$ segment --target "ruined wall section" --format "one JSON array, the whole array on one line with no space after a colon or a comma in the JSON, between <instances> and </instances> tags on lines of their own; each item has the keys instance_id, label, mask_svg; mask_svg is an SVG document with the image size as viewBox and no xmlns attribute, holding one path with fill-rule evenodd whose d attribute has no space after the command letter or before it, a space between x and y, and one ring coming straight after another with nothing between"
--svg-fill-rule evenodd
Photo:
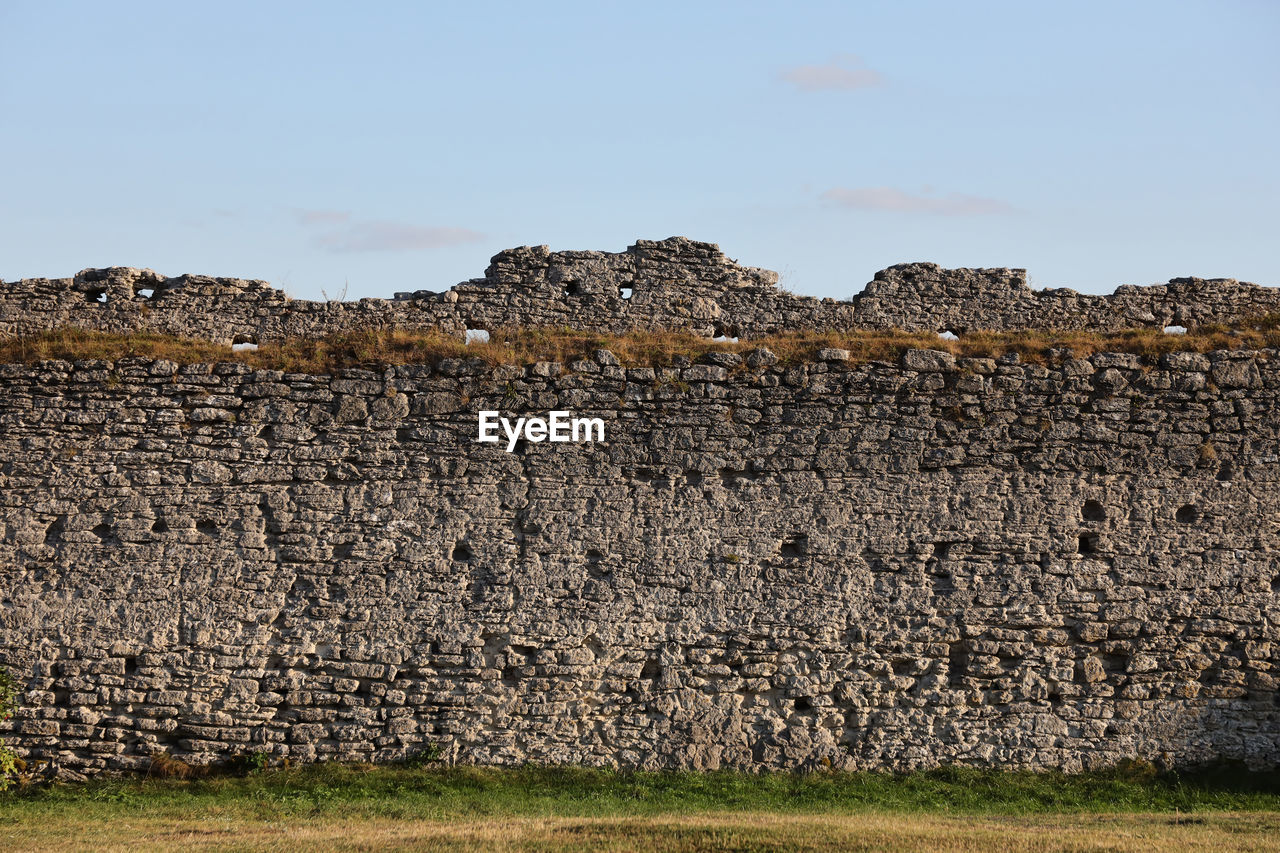
<instances>
[{"instance_id":1,"label":"ruined wall section","mask_svg":"<svg viewBox=\"0 0 1280 853\"><path fill-rule=\"evenodd\" d=\"M1122 285L1111 295L1082 294L1067 288L1032 290L1027 283L1025 269L944 269L934 264L914 263L895 266L878 273L856 299L858 325L871 328L896 327L911 331L1042 330L1053 329L1110 332L1136 328L1189 327L1212 324L1233 325L1280 311L1280 290L1229 279L1178 278L1165 285L1140 286Z\"/></svg>"},{"instance_id":2,"label":"ruined wall section","mask_svg":"<svg viewBox=\"0 0 1280 853\"><path fill-rule=\"evenodd\" d=\"M27 760L49 760L62 775L144 769L159 751L199 764L259 750L296 760L400 758L435 745L451 760L506 764L536 762L690 768L911 767L957 764L1082 769L1137 756L1172 765L1223 757L1271 767L1280 759L1280 566L1280 365L1276 351L1166 354L1157 365L1107 353L1045 367L912 350L897 364L850 365L841 351L785 368L761 350L662 369L625 368L603 350L586 362L490 367L474 359L318 376L138 359L0 367L0 656L21 682L21 709L4 734ZM479 409L538 415L556 407L607 420L605 444L521 444L514 453L474 442Z\"/></svg>"},{"instance_id":3,"label":"ruined wall section","mask_svg":"<svg viewBox=\"0 0 1280 853\"><path fill-rule=\"evenodd\" d=\"M1034 291L1027 286L1025 271L1016 269L944 269L934 264L903 264L883 271L848 302L800 296L778 288L775 272L739 266L712 244L673 238L661 241L639 241L622 253L574 251L552 253L545 247L511 249L495 256L485 275L439 293L428 291L396 294L396 298L337 302L293 301L264 282L191 276L164 278L151 271L122 268L84 271L72 279L31 279L0 285L0 335L12 336L66 326L113 332L151 331L223 343L272 341L362 329L437 329L461 336L466 329L547 326L615 333L658 328L680 330L703 336L756 337L779 331L811 329L901 328L913 331L1049 329L1114 330L1172 325L1231 324L1280 310L1280 291L1229 279L1180 279L1152 287L1123 286L1110 296L1084 295L1067 289Z\"/></svg>"}]
</instances>

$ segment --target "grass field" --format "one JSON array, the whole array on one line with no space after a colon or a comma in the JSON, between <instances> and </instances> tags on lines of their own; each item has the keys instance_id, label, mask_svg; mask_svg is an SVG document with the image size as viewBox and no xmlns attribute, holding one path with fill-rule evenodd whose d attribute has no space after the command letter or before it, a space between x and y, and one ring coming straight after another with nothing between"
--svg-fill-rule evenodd
<instances>
[{"instance_id":1,"label":"grass field","mask_svg":"<svg viewBox=\"0 0 1280 853\"><path fill-rule=\"evenodd\" d=\"M327 766L189 781L148 779L23 789L0 796L0 850L160 849L277 850L336 849L665 850L1280 850L1280 776L1227 770L1193 776L1158 775L1142 767L1075 776L952 769L904 775L876 773L843 774L629 773L567 768L494 769Z\"/></svg>"}]
</instances>

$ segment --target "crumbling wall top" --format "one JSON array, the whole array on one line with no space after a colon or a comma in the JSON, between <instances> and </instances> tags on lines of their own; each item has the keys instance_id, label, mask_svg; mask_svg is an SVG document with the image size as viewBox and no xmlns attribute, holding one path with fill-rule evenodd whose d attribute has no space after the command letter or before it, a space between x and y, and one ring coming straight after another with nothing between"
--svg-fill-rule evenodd
<instances>
[{"instance_id":1,"label":"crumbling wall top","mask_svg":"<svg viewBox=\"0 0 1280 853\"><path fill-rule=\"evenodd\" d=\"M1023 268L947 269L933 263L903 263L879 271L864 289L847 300L817 299L780 290L776 272L737 264L714 244L674 237L663 240L640 240L622 252L552 251L546 246L512 248L495 254L483 277L463 282L443 292L424 290L350 302L294 300L262 281L190 275L167 278L151 270L120 267L84 270L69 279L28 279L0 285L0 335L13 336L66 326L121 333L152 331L225 343L315 336L366 328L436 329L459 335L467 330L522 326L563 326L612 333L658 328L709 336L755 337L787 330L902 329L912 331L950 331L1043 329L1115 331L1127 328L1235 324L1280 310L1280 290L1227 279L1176 278L1166 285L1118 287L1112 295L1081 294L1069 289L1031 290Z\"/></svg>"}]
</instances>

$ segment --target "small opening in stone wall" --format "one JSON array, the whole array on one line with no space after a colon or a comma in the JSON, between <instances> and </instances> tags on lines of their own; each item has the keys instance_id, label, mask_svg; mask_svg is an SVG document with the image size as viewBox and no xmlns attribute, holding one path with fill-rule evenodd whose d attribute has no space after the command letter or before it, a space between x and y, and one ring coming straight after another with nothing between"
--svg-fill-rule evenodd
<instances>
[{"instance_id":1,"label":"small opening in stone wall","mask_svg":"<svg viewBox=\"0 0 1280 853\"><path fill-rule=\"evenodd\" d=\"M66 524L66 516L60 516L53 521L46 530L45 543L52 545L61 542Z\"/></svg>"},{"instance_id":2,"label":"small opening in stone wall","mask_svg":"<svg viewBox=\"0 0 1280 853\"><path fill-rule=\"evenodd\" d=\"M1280 593L1280 574L1272 578L1271 585L1271 589L1273 593Z\"/></svg>"},{"instance_id":3,"label":"small opening in stone wall","mask_svg":"<svg viewBox=\"0 0 1280 853\"><path fill-rule=\"evenodd\" d=\"M656 660L650 659L645 662L640 673L640 678L655 681L659 679L661 675L661 666Z\"/></svg>"},{"instance_id":4,"label":"small opening in stone wall","mask_svg":"<svg viewBox=\"0 0 1280 853\"><path fill-rule=\"evenodd\" d=\"M332 546L332 556L334 560L344 560L349 558L354 548L354 543L338 543Z\"/></svg>"},{"instance_id":5,"label":"small opening in stone wall","mask_svg":"<svg viewBox=\"0 0 1280 853\"><path fill-rule=\"evenodd\" d=\"M145 300L151 300L155 295L155 289L150 287L144 287L142 288L138 288L135 292L135 296Z\"/></svg>"},{"instance_id":6,"label":"small opening in stone wall","mask_svg":"<svg viewBox=\"0 0 1280 853\"><path fill-rule=\"evenodd\" d=\"M803 534L795 534L785 539L780 548L780 553L783 558L794 559L801 558L807 554L808 542L807 536Z\"/></svg>"},{"instance_id":7,"label":"small opening in stone wall","mask_svg":"<svg viewBox=\"0 0 1280 853\"><path fill-rule=\"evenodd\" d=\"M938 332L938 337L944 340L954 341L959 339L959 336L953 331L949 329L946 329Z\"/></svg>"},{"instance_id":8,"label":"small opening in stone wall","mask_svg":"<svg viewBox=\"0 0 1280 853\"><path fill-rule=\"evenodd\" d=\"M471 562L474 557L473 551L467 542L460 540L454 546L451 557L454 561L461 562Z\"/></svg>"},{"instance_id":9,"label":"small opening in stone wall","mask_svg":"<svg viewBox=\"0 0 1280 853\"><path fill-rule=\"evenodd\" d=\"M1086 500L1081 509L1082 518L1087 521L1102 521L1106 519L1106 513L1101 503L1096 500Z\"/></svg>"},{"instance_id":10,"label":"small opening in stone wall","mask_svg":"<svg viewBox=\"0 0 1280 853\"><path fill-rule=\"evenodd\" d=\"M138 665L136 656L127 656L123 659L124 665L124 676L130 676L136 674Z\"/></svg>"},{"instance_id":11,"label":"small opening in stone wall","mask_svg":"<svg viewBox=\"0 0 1280 853\"><path fill-rule=\"evenodd\" d=\"M209 536L216 536L218 529L217 523L209 519L202 519L197 521L196 528L199 532Z\"/></svg>"},{"instance_id":12,"label":"small opening in stone wall","mask_svg":"<svg viewBox=\"0 0 1280 853\"><path fill-rule=\"evenodd\" d=\"M808 697L801 696L795 698L793 702L794 709L799 712L802 712L812 710L814 706L812 700Z\"/></svg>"},{"instance_id":13,"label":"small opening in stone wall","mask_svg":"<svg viewBox=\"0 0 1280 853\"><path fill-rule=\"evenodd\" d=\"M1215 478L1219 481L1228 482L1233 480L1235 476L1235 470L1232 462L1225 462L1220 467Z\"/></svg>"},{"instance_id":14,"label":"small opening in stone wall","mask_svg":"<svg viewBox=\"0 0 1280 853\"><path fill-rule=\"evenodd\" d=\"M467 328L465 332L465 342L468 346L473 343L485 343L489 342L490 336L488 330L477 328Z\"/></svg>"},{"instance_id":15,"label":"small opening in stone wall","mask_svg":"<svg viewBox=\"0 0 1280 853\"><path fill-rule=\"evenodd\" d=\"M1165 334L1184 335L1188 332L1186 326L1176 325L1168 325L1163 327L1163 331Z\"/></svg>"},{"instance_id":16,"label":"small opening in stone wall","mask_svg":"<svg viewBox=\"0 0 1280 853\"><path fill-rule=\"evenodd\" d=\"M108 300L107 294L105 288L97 288L85 292L86 302L105 304Z\"/></svg>"},{"instance_id":17,"label":"small opening in stone wall","mask_svg":"<svg viewBox=\"0 0 1280 853\"><path fill-rule=\"evenodd\" d=\"M719 324L715 324L713 331L713 341L720 342L737 342L739 339L739 331L736 326Z\"/></svg>"},{"instance_id":18,"label":"small opening in stone wall","mask_svg":"<svg viewBox=\"0 0 1280 853\"><path fill-rule=\"evenodd\" d=\"M1093 554L1097 552L1099 543L1099 538L1097 534L1089 533L1081 533L1078 538L1078 553L1083 554Z\"/></svg>"},{"instance_id":19,"label":"small opening in stone wall","mask_svg":"<svg viewBox=\"0 0 1280 853\"><path fill-rule=\"evenodd\" d=\"M106 540L112 537L112 530L109 523L104 522L97 525L93 528L93 533L101 539Z\"/></svg>"},{"instance_id":20,"label":"small opening in stone wall","mask_svg":"<svg viewBox=\"0 0 1280 853\"><path fill-rule=\"evenodd\" d=\"M963 678L967 675L968 667L968 648L963 640L950 643L948 651L948 683L952 688L961 686Z\"/></svg>"},{"instance_id":21,"label":"small opening in stone wall","mask_svg":"<svg viewBox=\"0 0 1280 853\"><path fill-rule=\"evenodd\" d=\"M631 299L633 292L633 288L626 286L619 286L619 295L621 299L626 300Z\"/></svg>"},{"instance_id":22,"label":"small opening in stone wall","mask_svg":"<svg viewBox=\"0 0 1280 853\"><path fill-rule=\"evenodd\" d=\"M571 280L564 283L563 291L564 297L575 297L581 294L580 284L576 281Z\"/></svg>"},{"instance_id":23,"label":"small opening in stone wall","mask_svg":"<svg viewBox=\"0 0 1280 853\"><path fill-rule=\"evenodd\" d=\"M163 518L157 518L153 523L151 529L155 533L164 533L169 532L169 526Z\"/></svg>"},{"instance_id":24,"label":"small opening in stone wall","mask_svg":"<svg viewBox=\"0 0 1280 853\"><path fill-rule=\"evenodd\" d=\"M1193 504L1189 504L1181 507L1175 512L1175 518L1177 522L1186 524L1193 523L1198 520L1200 514L1198 508Z\"/></svg>"},{"instance_id":25,"label":"small opening in stone wall","mask_svg":"<svg viewBox=\"0 0 1280 853\"><path fill-rule=\"evenodd\" d=\"M232 351L253 351L258 349L259 343L256 336L248 334L238 334L233 338Z\"/></svg>"},{"instance_id":26,"label":"small opening in stone wall","mask_svg":"<svg viewBox=\"0 0 1280 853\"><path fill-rule=\"evenodd\" d=\"M702 483L704 478L702 473L696 470L688 470L686 473L686 480L688 485L694 487L700 486Z\"/></svg>"},{"instance_id":27,"label":"small opening in stone wall","mask_svg":"<svg viewBox=\"0 0 1280 853\"><path fill-rule=\"evenodd\" d=\"M588 573L591 577L600 578L607 576L610 572L608 567L602 564L606 555L602 550L592 548L587 550L586 554Z\"/></svg>"}]
</instances>

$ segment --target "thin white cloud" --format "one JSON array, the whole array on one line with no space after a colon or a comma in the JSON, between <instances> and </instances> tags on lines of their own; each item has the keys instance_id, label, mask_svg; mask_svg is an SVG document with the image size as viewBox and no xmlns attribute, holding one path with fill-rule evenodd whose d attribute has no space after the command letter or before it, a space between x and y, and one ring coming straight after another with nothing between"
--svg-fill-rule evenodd
<instances>
[{"instance_id":1,"label":"thin white cloud","mask_svg":"<svg viewBox=\"0 0 1280 853\"><path fill-rule=\"evenodd\" d=\"M950 216L968 216L1011 213L1015 209L1005 201L957 193L952 193L942 196L914 195L899 189L890 187L845 188L838 187L823 192L820 198L840 206L853 209L913 213L925 213Z\"/></svg>"},{"instance_id":2,"label":"thin white cloud","mask_svg":"<svg viewBox=\"0 0 1280 853\"><path fill-rule=\"evenodd\" d=\"M883 83L883 77L879 72L865 67L858 57L851 55L840 55L829 63L818 65L804 65L781 71L778 78L795 86L798 90L806 92L825 91L848 91L874 87Z\"/></svg>"},{"instance_id":3,"label":"thin white cloud","mask_svg":"<svg viewBox=\"0 0 1280 853\"><path fill-rule=\"evenodd\" d=\"M303 225L337 225L349 221L350 213L346 211L324 210L303 210L297 210L295 214L298 222Z\"/></svg>"},{"instance_id":4,"label":"thin white cloud","mask_svg":"<svg viewBox=\"0 0 1280 853\"><path fill-rule=\"evenodd\" d=\"M485 235L467 228L422 226L385 221L353 222L348 227L317 236L315 241L318 246L336 252L409 251L445 247L480 241Z\"/></svg>"}]
</instances>

